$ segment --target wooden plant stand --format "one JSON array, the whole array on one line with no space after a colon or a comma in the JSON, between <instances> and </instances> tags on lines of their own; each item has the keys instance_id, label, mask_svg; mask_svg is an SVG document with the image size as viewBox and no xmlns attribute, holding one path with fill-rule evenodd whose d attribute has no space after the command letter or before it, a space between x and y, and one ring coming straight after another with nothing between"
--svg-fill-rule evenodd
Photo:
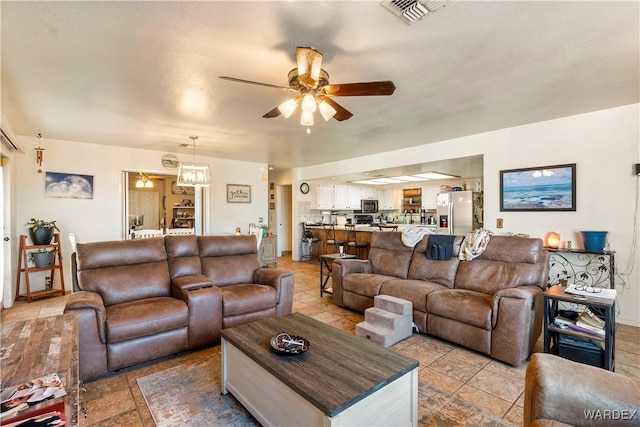
<instances>
[{"instance_id":1,"label":"wooden plant stand","mask_svg":"<svg viewBox=\"0 0 640 427\"><path fill-rule=\"evenodd\" d=\"M36 299L65 294L64 278L61 254L60 235L55 233L51 244L45 245L27 245L27 235L20 235L18 266L18 271L16 285L15 302L21 298L25 298L29 304L32 300ZM60 279L61 289L55 289L36 291L31 291L30 274L32 273L49 271L52 287L55 282L55 271L60 270ZM54 260L54 264L50 266L41 268L30 267L28 263L28 254L29 250L45 249L47 248L56 248L57 250ZM22 274L24 272L26 289L26 293L20 294L20 283Z\"/></svg>"}]
</instances>

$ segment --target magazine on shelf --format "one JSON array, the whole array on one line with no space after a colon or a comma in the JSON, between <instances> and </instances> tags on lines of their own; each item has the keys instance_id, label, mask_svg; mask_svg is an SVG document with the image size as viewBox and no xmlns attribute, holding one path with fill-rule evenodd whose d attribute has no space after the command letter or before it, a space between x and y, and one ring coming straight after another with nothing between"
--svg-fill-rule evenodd
<instances>
[{"instance_id":1,"label":"magazine on shelf","mask_svg":"<svg viewBox=\"0 0 640 427\"><path fill-rule=\"evenodd\" d=\"M19 419L36 415L42 413L44 408L48 408L46 412L55 411L54 407L59 409L59 403L62 403L62 407L64 412L64 397L67 394L63 383L58 374L52 373L15 386L5 388L0 391L0 425L5 425L13 422Z\"/></svg>"},{"instance_id":2,"label":"magazine on shelf","mask_svg":"<svg viewBox=\"0 0 640 427\"><path fill-rule=\"evenodd\" d=\"M590 298L594 298L614 300L617 295L616 289L601 288L601 291L597 293L581 290L577 290L575 285L571 285L565 288L565 292L571 294Z\"/></svg>"},{"instance_id":3,"label":"magazine on shelf","mask_svg":"<svg viewBox=\"0 0 640 427\"><path fill-rule=\"evenodd\" d=\"M590 326L579 325L576 320L569 319L562 316L556 316L554 319L554 324L561 328L565 328L584 333L597 335L601 336L605 336L605 332L604 329L594 327Z\"/></svg>"}]
</instances>

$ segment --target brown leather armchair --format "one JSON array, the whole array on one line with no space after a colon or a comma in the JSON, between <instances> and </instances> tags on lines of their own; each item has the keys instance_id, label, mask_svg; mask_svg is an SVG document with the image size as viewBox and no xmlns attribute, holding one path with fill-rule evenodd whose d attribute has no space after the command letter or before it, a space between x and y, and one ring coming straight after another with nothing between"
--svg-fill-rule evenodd
<instances>
[{"instance_id":1,"label":"brown leather armchair","mask_svg":"<svg viewBox=\"0 0 640 427\"><path fill-rule=\"evenodd\" d=\"M534 353L527 367L524 400L524 427L558 426L640 426L640 380L628 377L596 367L579 363L546 353Z\"/></svg>"}]
</instances>

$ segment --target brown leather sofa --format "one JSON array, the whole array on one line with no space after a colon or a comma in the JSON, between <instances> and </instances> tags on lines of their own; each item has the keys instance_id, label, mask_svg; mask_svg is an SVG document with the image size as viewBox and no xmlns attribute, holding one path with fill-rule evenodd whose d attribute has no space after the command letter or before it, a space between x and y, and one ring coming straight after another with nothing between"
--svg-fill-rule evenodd
<instances>
[{"instance_id":1,"label":"brown leather sofa","mask_svg":"<svg viewBox=\"0 0 640 427\"><path fill-rule=\"evenodd\" d=\"M489 355L493 358L517 366L521 365L528 357L542 330L543 302L543 291L546 287L549 264L549 255L540 239L503 236L492 236L484 252L472 261L459 261L457 257L463 237L455 236L452 259L446 260L433 260L426 257L428 234L413 248L405 246L401 239L401 232L373 232L368 260L336 260L333 269L333 299L336 304L362 312L372 306L376 295L388 295L411 301L413 305L413 320L420 332L436 336Z\"/></svg>"},{"instance_id":2,"label":"brown leather sofa","mask_svg":"<svg viewBox=\"0 0 640 427\"><path fill-rule=\"evenodd\" d=\"M524 427L563 426L640 426L640 380L628 377L596 367L574 362L554 355L542 353L534 353L527 367L524 398Z\"/></svg>"},{"instance_id":3,"label":"brown leather sofa","mask_svg":"<svg viewBox=\"0 0 640 427\"><path fill-rule=\"evenodd\" d=\"M219 342L221 329L264 318L285 315L292 311L294 280L292 271L279 268L260 268L255 236L214 236L174 235L155 238L77 244L73 272L74 292L68 299L64 313L76 313L79 319L79 352L80 378L84 380L96 377L108 372L179 352Z\"/></svg>"}]
</instances>

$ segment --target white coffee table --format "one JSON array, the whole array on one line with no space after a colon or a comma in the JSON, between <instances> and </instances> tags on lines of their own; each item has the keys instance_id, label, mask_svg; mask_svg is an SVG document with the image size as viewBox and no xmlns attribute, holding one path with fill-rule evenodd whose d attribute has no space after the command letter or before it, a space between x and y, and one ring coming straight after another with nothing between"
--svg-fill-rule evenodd
<instances>
[{"instance_id":1,"label":"white coffee table","mask_svg":"<svg viewBox=\"0 0 640 427\"><path fill-rule=\"evenodd\" d=\"M262 425L271 426L297 425L338 426L417 426L418 362L394 352L298 313L281 317L261 320L222 331L222 394L231 393ZM310 350L298 356L276 354L269 346L269 338L283 331L293 335L304 336L310 343Z\"/></svg>"}]
</instances>

